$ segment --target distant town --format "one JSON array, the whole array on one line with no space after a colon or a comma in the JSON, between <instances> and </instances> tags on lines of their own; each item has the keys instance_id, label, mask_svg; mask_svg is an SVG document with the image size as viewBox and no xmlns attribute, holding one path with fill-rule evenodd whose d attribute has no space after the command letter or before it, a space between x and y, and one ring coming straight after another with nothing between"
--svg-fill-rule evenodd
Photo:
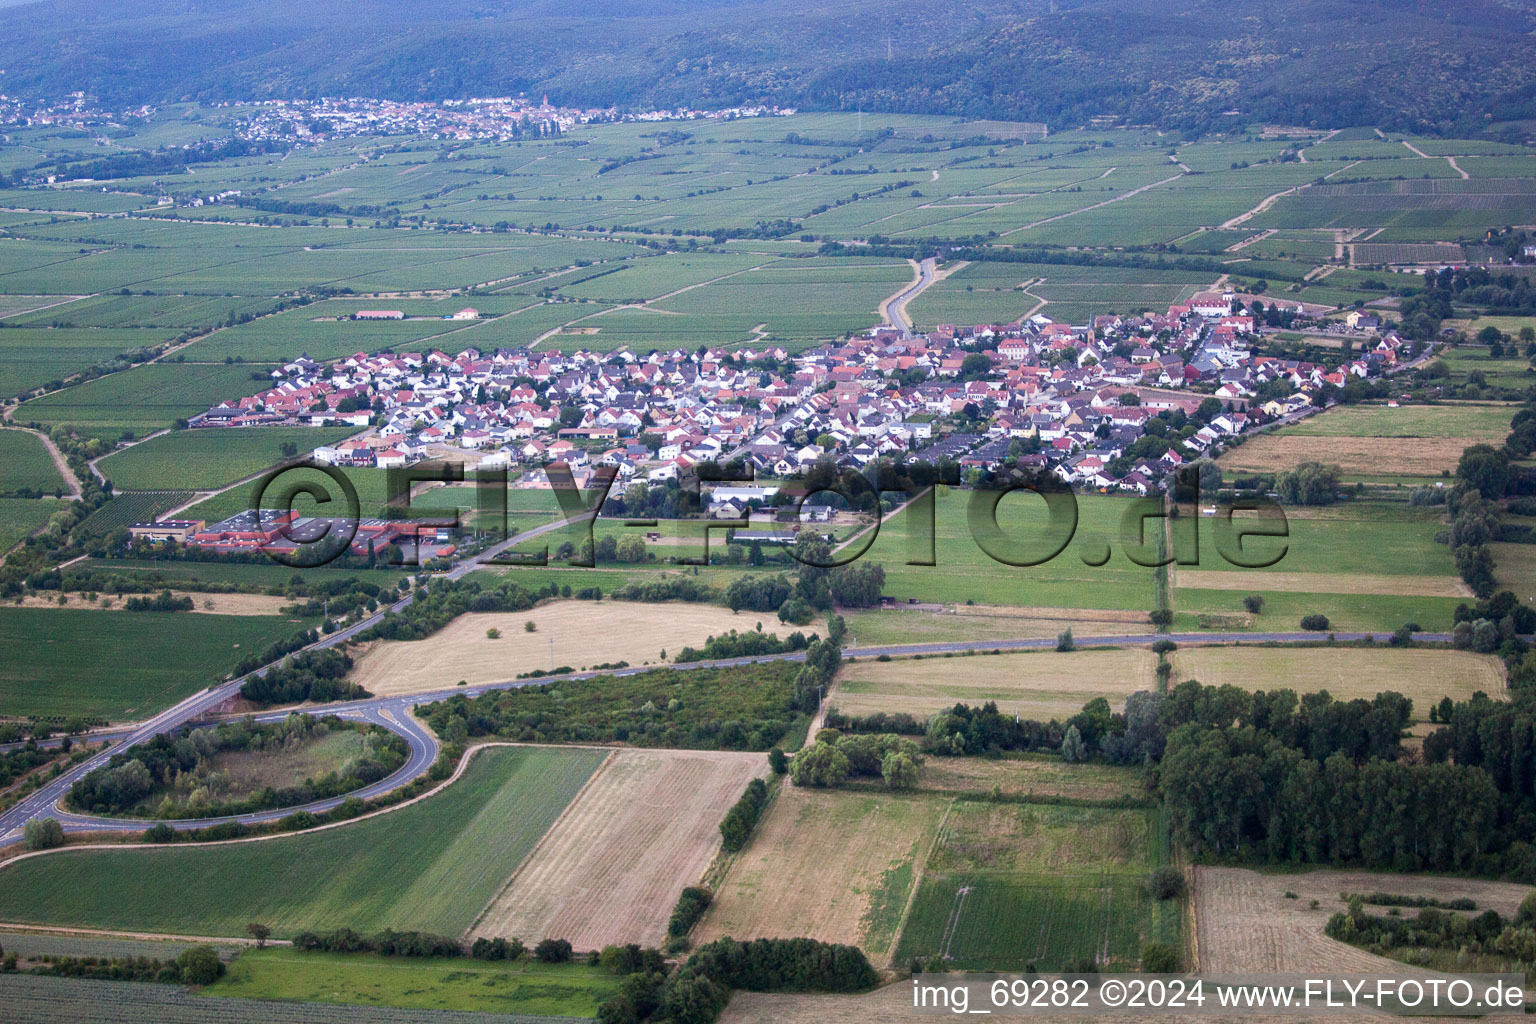
<instances>
[{"instance_id":1,"label":"distant town","mask_svg":"<svg viewBox=\"0 0 1536 1024\"><path fill-rule=\"evenodd\" d=\"M503 96L408 102L362 97L340 97L222 102L207 106L226 115L230 136L252 142L310 142L343 138L381 136L420 136L438 140L472 140L503 141L524 137L550 137L582 124L618 122L655 122L718 118L727 119L793 115L796 109L773 106L736 106L708 109L686 107L625 112L614 108L570 108L551 104L548 97ZM38 100L0 94L0 128L65 127L93 133L150 120L159 111L151 104L116 111L99 106L83 92L76 92L62 100ZM102 136L96 142L105 148L110 141Z\"/></svg>"}]
</instances>

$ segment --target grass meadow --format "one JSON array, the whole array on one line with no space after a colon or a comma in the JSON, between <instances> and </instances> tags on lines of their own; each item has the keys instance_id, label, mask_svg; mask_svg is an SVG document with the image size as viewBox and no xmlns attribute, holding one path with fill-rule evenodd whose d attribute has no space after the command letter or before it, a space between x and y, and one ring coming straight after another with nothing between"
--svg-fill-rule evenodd
<instances>
[{"instance_id":1,"label":"grass meadow","mask_svg":"<svg viewBox=\"0 0 1536 1024\"><path fill-rule=\"evenodd\" d=\"M976 492L942 488L934 504L934 566L912 566L908 531L916 527L920 538L925 537L919 517L911 508L883 522L878 536L861 558L866 563L880 563L886 571L885 593L902 602L910 597L925 601L1074 609L1150 609L1156 606L1155 570L1135 564L1124 554L1124 517L1139 507L1132 500L1088 494L1077 495L1078 521L1071 541L1060 554L1038 566L1017 566L998 561L983 550L971 528L971 502ZM996 508L997 537L983 513L976 517L976 529L995 549L1018 562L1044 559L1057 544L1065 529L1048 523L1044 500L1025 491L1004 496ZM1108 544L1111 558L1101 566L1088 565L1083 558L1099 559Z\"/></svg>"},{"instance_id":2,"label":"grass meadow","mask_svg":"<svg viewBox=\"0 0 1536 1024\"><path fill-rule=\"evenodd\" d=\"M75 607L53 609L0 607L0 645L8 654L0 668L0 706L8 716L83 716L122 720L141 720L218 681L245 657L314 623L286 617L109 611Z\"/></svg>"},{"instance_id":3,"label":"grass meadow","mask_svg":"<svg viewBox=\"0 0 1536 1024\"><path fill-rule=\"evenodd\" d=\"M594 1017L598 1006L618 989L622 979L601 968L584 964L547 965L530 960L512 963L439 958L424 959L298 951L290 948L273 947L259 951L247 950L231 963L225 977L200 992L203 996L398 1007L403 1008L573 1018Z\"/></svg>"}]
</instances>

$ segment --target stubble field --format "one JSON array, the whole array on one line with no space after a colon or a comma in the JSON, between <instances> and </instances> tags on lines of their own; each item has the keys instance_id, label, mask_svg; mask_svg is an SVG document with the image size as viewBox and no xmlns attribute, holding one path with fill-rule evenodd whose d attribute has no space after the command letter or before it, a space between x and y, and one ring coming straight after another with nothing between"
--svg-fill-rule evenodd
<instances>
[{"instance_id":1,"label":"stubble field","mask_svg":"<svg viewBox=\"0 0 1536 1024\"><path fill-rule=\"evenodd\" d=\"M1195 867L1193 888L1199 968L1202 973L1316 972L1382 975L1423 974L1418 970L1327 937L1323 930L1330 914L1348 909L1339 894L1384 892L1441 899L1473 898L1479 911L1493 909L1510 916L1530 889L1517 884L1432 876L1320 870L1297 874L1262 874L1245 868ZM1309 907L1315 898L1318 909Z\"/></svg>"},{"instance_id":2,"label":"stubble field","mask_svg":"<svg viewBox=\"0 0 1536 1024\"><path fill-rule=\"evenodd\" d=\"M1498 657L1461 651L1387 648L1283 648L1217 646L1181 649L1172 655L1175 682L1193 678L1208 686L1233 685L1246 689L1292 689L1300 693L1327 690L1336 700L1369 699L1383 691L1397 691L1413 700L1415 720L1426 720L1430 706L1448 695L1454 701L1467 701L1476 690L1498 700L1505 696L1505 672Z\"/></svg>"},{"instance_id":3,"label":"stubble field","mask_svg":"<svg viewBox=\"0 0 1536 1024\"><path fill-rule=\"evenodd\" d=\"M1068 653L1050 651L960 658L901 659L885 662L863 660L842 669L830 704L850 715L905 712L921 718L961 702L975 706L995 700L1002 710L1038 720L1070 717L1092 698L1103 697L1118 709L1131 691L1153 688L1156 657L1147 649L1085 650Z\"/></svg>"},{"instance_id":4,"label":"stubble field","mask_svg":"<svg viewBox=\"0 0 1536 1024\"><path fill-rule=\"evenodd\" d=\"M518 936L530 945L545 937L565 938L579 951L626 943L659 946L665 937L667 919L682 888L697 883L721 844L718 824L752 778L766 772L766 759L760 754L725 752L622 750L613 752L476 922L468 936Z\"/></svg>"},{"instance_id":5,"label":"stubble field","mask_svg":"<svg viewBox=\"0 0 1536 1024\"><path fill-rule=\"evenodd\" d=\"M889 954L905 906L921 864L950 802L947 797L819 790L788 786L781 790L746 849L739 854L693 936L696 945L716 938L809 937L831 942L858 944L877 963Z\"/></svg>"},{"instance_id":6,"label":"stubble field","mask_svg":"<svg viewBox=\"0 0 1536 1024\"><path fill-rule=\"evenodd\" d=\"M661 662L663 650L670 660L686 645L701 646L710 635L752 630L761 620L765 631L783 636L794 629L761 612L736 615L721 606L688 603L646 604L630 602L559 601L522 612L464 614L424 641L380 641L359 658L350 678L379 696L432 691L465 680L471 685L507 680L526 672L546 671L555 666L583 667L626 661L634 665ZM500 638L490 639L486 632L499 629ZM526 630L528 621L536 624L533 633Z\"/></svg>"}]
</instances>

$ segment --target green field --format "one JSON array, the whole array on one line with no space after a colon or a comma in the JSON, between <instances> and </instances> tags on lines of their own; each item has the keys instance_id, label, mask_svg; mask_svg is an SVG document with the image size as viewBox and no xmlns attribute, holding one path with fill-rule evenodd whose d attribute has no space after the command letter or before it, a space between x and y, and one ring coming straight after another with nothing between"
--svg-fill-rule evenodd
<instances>
[{"instance_id":1,"label":"green field","mask_svg":"<svg viewBox=\"0 0 1536 1024\"><path fill-rule=\"evenodd\" d=\"M1077 496L1078 520L1075 536L1061 554L1039 566L1023 567L998 562L978 545L969 526L969 506L974 492L941 488L935 503L935 566L909 566L908 522L918 518L909 510L882 522L879 535L860 561L881 564L886 572L885 593L901 601L911 597L926 601L1067 608L1152 609L1156 604L1154 571L1131 562L1124 552L1122 517L1136 506L1131 499L1085 494ZM1042 559L1052 549L1044 500L1025 491L1005 496L997 507L997 524L1006 536L1018 540L1020 560ZM1112 548L1109 562L1096 567L1085 564L1082 555L1100 553L1106 543ZM1149 520L1149 545L1158 520Z\"/></svg>"},{"instance_id":2,"label":"green field","mask_svg":"<svg viewBox=\"0 0 1536 1024\"><path fill-rule=\"evenodd\" d=\"M211 490L255 473L284 460L282 445L293 443L300 457L307 456L313 448L339 441L357 432L349 428L257 427L238 429L206 429L174 431L107 456L97 466L118 488Z\"/></svg>"},{"instance_id":3,"label":"green field","mask_svg":"<svg viewBox=\"0 0 1536 1024\"><path fill-rule=\"evenodd\" d=\"M46 525L53 514L66 507L66 502L50 499L0 498L0 551L5 551Z\"/></svg>"},{"instance_id":4,"label":"green field","mask_svg":"<svg viewBox=\"0 0 1536 1024\"><path fill-rule=\"evenodd\" d=\"M218 615L195 613L105 611L74 607L57 609L0 607L0 645L8 654L0 668L0 707L9 715L104 717L113 720L141 720L218 681L241 660L313 623L275 616Z\"/></svg>"},{"instance_id":5,"label":"green field","mask_svg":"<svg viewBox=\"0 0 1536 1024\"><path fill-rule=\"evenodd\" d=\"M94 365L110 363L121 354L166 342L175 332L131 329L114 327L105 329L35 328L7 330L0 334L0 396L11 396L57 381Z\"/></svg>"},{"instance_id":6,"label":"green field","mask_svg":"<svg viewBox=\"0 0 1536 1024\"><path fill-rule=\"evenodd\" d=\"M529 960L515 963L436 958L425 959L297 951L289 948L270 948L246 952L231 963L224 978L201 992L205 996L400 1007L428 1010L452 1010L571 1017L594 1017L599 1004L617 990L622 979L602 969L582 964L548 965Z\"/></svg>"},{"instance_id":7,"label":"green field","mask_svg":"<svg viewBox=\"0 0 1536 1024\"><path fill-rule=\"evenodd\" d=\"M1218 552L1219 524L1210 518L1198 523L1202 534L1199 569L1243 573L1252 578L1251 586L1262 588L1264 575L1305 572L1334 575L1341 583L1354 574L1405 576L1455 577L1454 559L1448 547L1435 541L1435 536L1443 527L1443 509L1415 508L1402 503L1374 502L1350 502L1321 508L1284 508L1288 537L1250 537L1242 542L1243 561L1260 561L1285 552L1273 566L1249 569L1232 563Z\"/></svg>"},{"instance_id":8,"label":"green field","mask_svg":"<svg viewBox=\"0 0 1536 1024\"><path fill-rule=\"evenodd\" d=\"M1158 861L1155 812L959 801L953 806L909 913L897 947L896 963L907 963L913 957L945 956L950 970L1020 970L1031 965L1041 971L1073 970L1089 961L1109 970L1135 967L1145 942L1163 941L1178 947L1181 923L1178 901L1159 903L1147 895L1146 878Z\"/></svg>"},{"instance_id":9,"label":"green field","mask_svg":"<svg viewBox=\"0 0 1536 1024\"><path fill-rule=\"evenodd\" d=\"M1510 421L1517 407L1502 404L1449 403L1440 405L1412 405L1394 408L1383 405L1341 405L1315 416L1309 417L1285 429L1285 434L1298 436L1399 438L1416 437L1466 439L1468 443L1499 443L1508 435Z\"/></svg>"},{"instance_id":10,"label":"green field","mask_svg":"<svg viewBox=\"0 0 1536 1024\"><path fill-rule=\"evenodd\" d=\"M1217 521L1201 519L1200 565L1173 567L1173 606L1176 612L1224 618L1203 624L1243 629L1243 597L1256 594L1264 599L1262 610L1246 627L1263 631L1295 631L1303 615L1323 613L1337 630L1389 632L1412 621L1431 631L1449 630L1456 605L1466 600L1449 547L1434 540L1444 528L1442 510L1384 502L1348 502L1326 508L1285 508L1287 537L1251 537L1242 542L1245 560L1262 561L1286 552L1272 567L1248 568L1232 563L1220 553Z\"/></svg>"},{"instance_id":11,"label":"green field","mask_svg":"<svg viewBox=\"0 0 1536 1024\"><path fill-rule=\"evenodd\" d=\"M460 779L442 793L387 814L324 831L263 841L205 847L77 851L19 862L0 871L0 901L11 921L204 935L243 935L248 921L266 922L281 937L303 930L351 927L365 933L388 927L457 934L471 923L602 761L602 750L519 748L492 748L477 755Z\"/></svg>"},{"instance_id":12,"label":"green field","mask_svg":"<svg viewBox=\"0 0 1536 1024\"><path fill-rule=\"evenodd\" d=\"M61 495L67 491L65 481L54 464L43 441L35 435L21 430L0 429L0 494L9 494L24 490Z\"/></svg>"}]
</instances>

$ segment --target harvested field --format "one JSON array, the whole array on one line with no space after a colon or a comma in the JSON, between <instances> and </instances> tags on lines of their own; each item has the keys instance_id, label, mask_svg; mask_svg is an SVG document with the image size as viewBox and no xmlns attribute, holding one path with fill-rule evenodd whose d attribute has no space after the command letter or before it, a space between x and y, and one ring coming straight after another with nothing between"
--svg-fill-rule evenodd
<instances>
[{"instance_id":1,"label":"harvested field","mask_svg":"<svg viewBox=\"0 0 1536 1024\"><path fill-rule=\"evenodd\" d=\"M1221 456L1217 462L1226 471L1243 470L1270 473L1293 469L1302 462L1312 461L1338 465L1346 477L1378 475L1386 466L1397 476L1438 476L1442 470L1454 470L1465 447L1479 442L1475 439L1452 438L1335 437L1263 434Z\"/></svg>"},{"instance_id":2,"label":"harvested field","mask_svg":"<svg viewBox=\"0 0 1536 1024\"><path fill-rule=\"evenodd\" d=\"M1124 634L1129 626L1147 627L1145 611L1126 611L968 605L944 606L942 610L900 606L887 610L851 610L843 613L851 634L861 646L965 640L992 640L1051 637L1070 627L1077 636Z\"/></svg>"},{"instance_id":3,"label":"harvested field","mask_svg":"<svg viewBox=\"0 0 1536 1024\"><path fill-rule=\"evenodd\" d=\"M295 599L282 596L240 593L207 593L173 590L172 595L178 598L185 597L193 600L192 612L205 614L270 616L280 614L283 608L295 603ZM83 608L95 610L123 610L123 602L129 597L138 596L151 597L155 594L117 596L103 593L96 603L88 602L83 595L75 594L66 595L67 603L61 606L57 594L37 594L26 596L19 606L53 608L60 607Z\"/></svg>"},{"instance_id":4,"label":"harvested field","mask_svg":"<svg viewBox=\"0 0 1536 1024\"><path fill-rule=\"evenodd\" d=\"M1156 658L1148 649L1084 650L1065 654L1052 651L950 658L899 659L890 662L860 661L843 668L828 703L846 714L865 715L880 711L926 716L960 702L976 705L995 700L1003 710L1042 720L1071 717L1088 701L1101 696L1118 709L1131 691L1153 688Z\"/></svg>"},{"instance_id":5,"label":"harvested field","mask_svg":"<svg viewBox=\"0 0 1536 1024\"><path fill-rule=\"evenodd\" d=\"M747 848L739 854L694 935L696 944L729 935L738 939L805 936L831 942L858 944L877 963L890 952L905 904L949 803L948 798L819 790L787 786L780 791Z\"/></svg>"},{"instance_id":6,"label":"harvested field","mask_svg":"<svg viewBox=\"0 0 1536 1024\"><path fill-rule=\"evenodd\" d=\"M664 938L668 917L683 887L697 883L720 846L719 823L752 778L767 771L763 755L729 752L622 750L613 752L469 931L470 936L519 936L530 945L545 937L567 938L578 951L601 949L604 945L631 943L658 947Z\"/></svg>"},{"instance_id":7,"label":"harvested field","mask_svg":"<svg viewBox=\"0 0 1536 1024\"><path fill-rule=\"evenodd\" d=\"M612 601L571 601L554 602L520 613L466 613L429 638L418 641L387 641L375 645L359 658L351 678L377 695L392 695L429 691L464 680L474 684L512 679L522 673L564 665L578 668L626 660L635 665L660 662L662 650L673 656L686 645L701 646L710 635L750 630L761 620L766 631L792 632L773 617L757 613L734 615L728 609L715 605L675 603L659 605ZM499 629L499 639L488 639L488 629ZM536 625L534 633L525 631L528 621Z\"/></svg>"},{"instance_id":8,"label":"harvested field","mask_svg":"<svg viewBox=\"0 0 1536 1024\"><path fill-rule=\"evenodd\" d=\"M1425 972L1326 937L1323 930L1329 915L1348 908L1338 899L1341 892L1360 893L1383 892L1448 899L1471 897L1480 911L1491 909L1510 916L1530 889L1522 885L1438 876L1319 870L1301 874L1263 874L1247 869L1196 866L1194 892L1199 971L1205 973L1282 972L1327 971L1333 973L1396 975ZM1319 901L1318 910L1309 909L1312 899ZM1297 899L1285 898L1286 891L1295 892Z\"/></svg>"},{"instance_id":9,"label":"harvested field","mask_svg":"<svg viewBox=\"0 0 1536 1024\"><path fill-rule=\"evenodd\" d=\"M1173 682L1194 678L1207 685L1229 684L1248 689L1290 688L1302 693L1325 689L1337 699L1369 698L1390 689L1402 693L1413 701L1415 720L1427 719L1429 707L1445 696L1464 701L1479 689L1497 700L1505 696L1504 667L1497 657L1461 651L1389 648L1296 648L1215 646L1181 649L1173 654Z\"/></svg>"},{"instance_id":10,"label":"harvested field","mask_svg":"<svg viewBox=\"0 0 1536 1024\"><path fill-rule=\"evenodd\" d=\"M1175 569L1175 585L1180 588L1245 591L1263 590L1302 593L1329 593L1472 598L1471 592L1461 580L1453 576L1395 575L1356 573L1345 574L1265 571L1260 577L1227 571Z\"/></svg>"}]
</instances>

